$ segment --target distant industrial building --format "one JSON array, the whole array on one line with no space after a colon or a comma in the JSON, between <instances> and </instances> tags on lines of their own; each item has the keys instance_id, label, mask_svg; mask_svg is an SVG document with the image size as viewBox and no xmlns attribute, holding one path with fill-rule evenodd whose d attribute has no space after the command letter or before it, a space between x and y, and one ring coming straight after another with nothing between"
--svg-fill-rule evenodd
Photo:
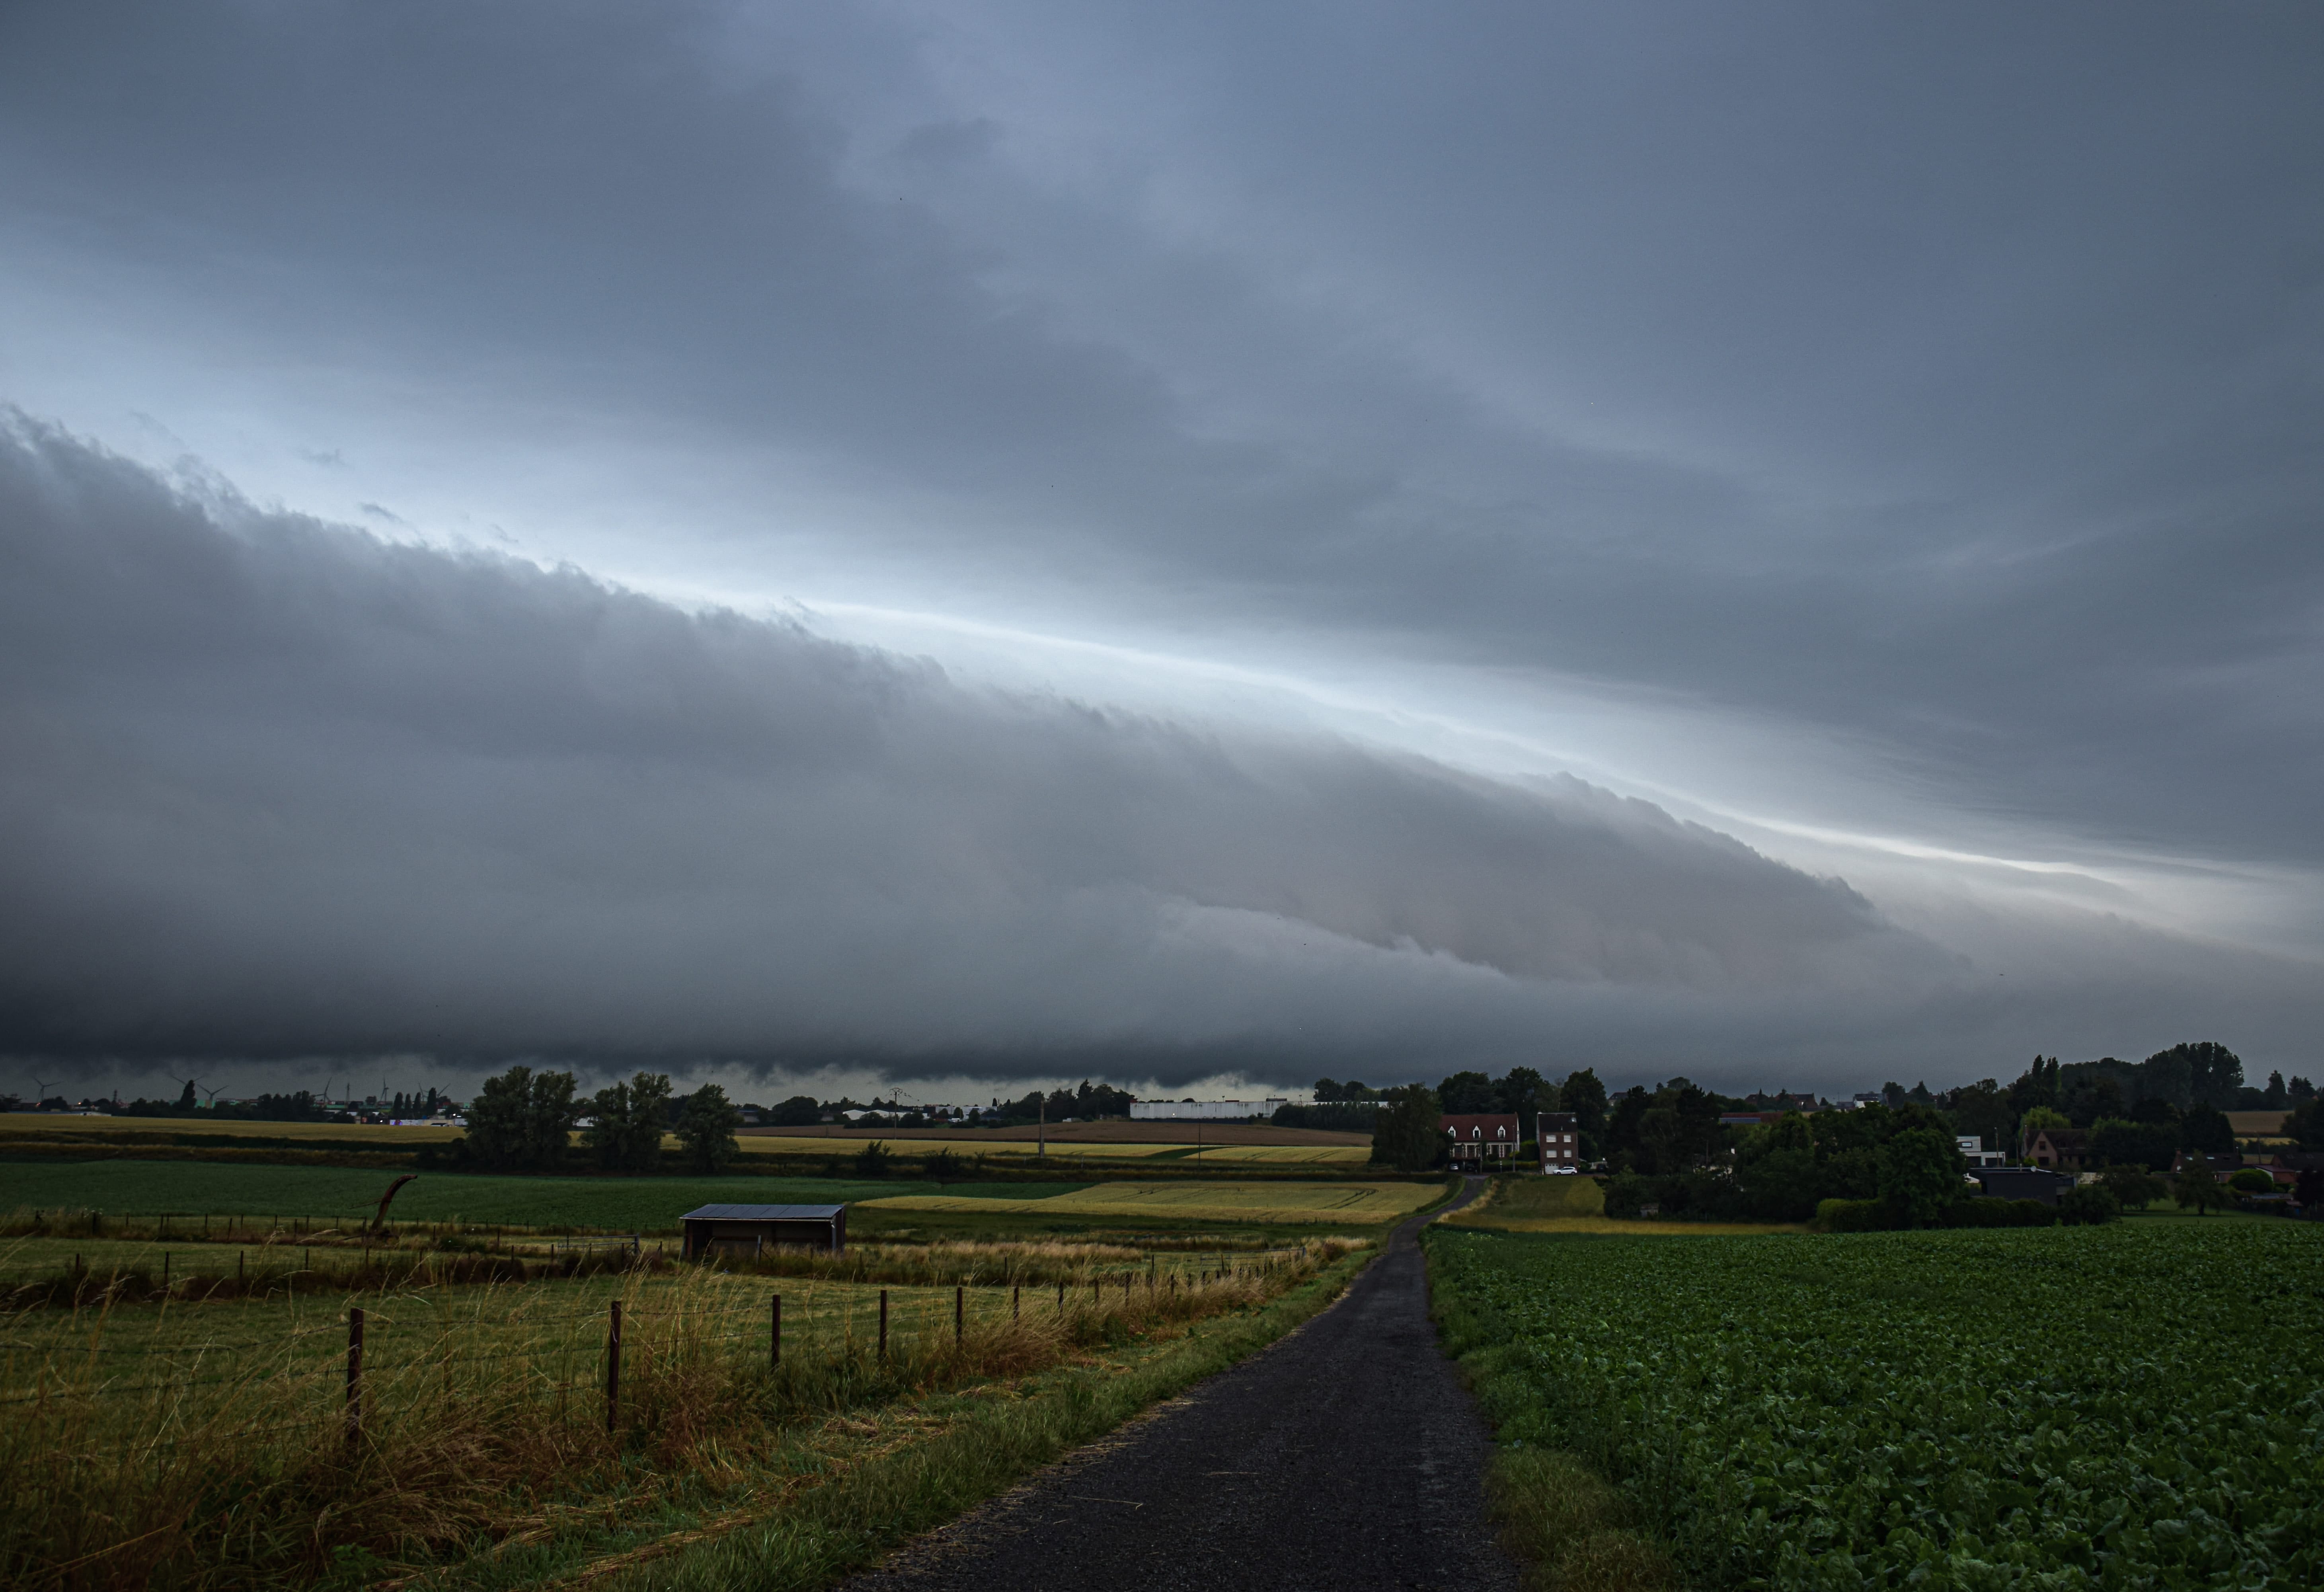
<instances>
[{"instance_id":1,"label":"distant industrial building","mask_svg":"<svg viewBox=\"0 0 2324 1592\"><path fill-rule=\"evenodd\" d=\"M1260 1101L1235 1100L1213 1101L1133 1101L1130 1109L1131 1120L1174 1121L1245 1121L1253 1117L1271 1117L1276 1111L1290 1103L1286 1099L1272 1098Z\"/></svg>"}]
</instances>

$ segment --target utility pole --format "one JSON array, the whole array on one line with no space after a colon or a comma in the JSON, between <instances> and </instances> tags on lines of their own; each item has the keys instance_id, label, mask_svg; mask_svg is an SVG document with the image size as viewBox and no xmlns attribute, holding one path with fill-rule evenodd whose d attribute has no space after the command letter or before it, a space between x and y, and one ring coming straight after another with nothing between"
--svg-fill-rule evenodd
<instances>
[{"instance_id":1,"label":"utility pole","mask_svg":"<svg viewBox=\"0 0 2324 1592\"><path fill-rule=\"evenodd\" d=\"M1046 1158L1046 1094L1039 1096L1038 1137L1038 1158Z\"/></svg>"}]
</instances>

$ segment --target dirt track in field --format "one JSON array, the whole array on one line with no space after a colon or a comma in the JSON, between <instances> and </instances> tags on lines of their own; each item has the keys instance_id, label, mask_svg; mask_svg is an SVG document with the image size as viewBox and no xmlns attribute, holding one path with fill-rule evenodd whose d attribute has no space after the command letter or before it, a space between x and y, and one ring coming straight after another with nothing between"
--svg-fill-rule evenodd
<instances>
[{"instance_id":1,"label":"dirt track in field","mask_svg":"<svg viewBox=\"0 0 2324 1592\"><path fill-rule=\"evenodd\" d=\"M1432 1587L1513 1592L1517 1567L1492 1544L1480 1487L1489 1437L1429 1323L1416 1217L1397 1228L1387 1251L1334 1307L1275 1345L941 1530L907 1545L880 1568L846 1582L842 1592L1398 1592ZM1478 1179L1454 1207L1476 1196Z\"/></svg>"}]
</instances>

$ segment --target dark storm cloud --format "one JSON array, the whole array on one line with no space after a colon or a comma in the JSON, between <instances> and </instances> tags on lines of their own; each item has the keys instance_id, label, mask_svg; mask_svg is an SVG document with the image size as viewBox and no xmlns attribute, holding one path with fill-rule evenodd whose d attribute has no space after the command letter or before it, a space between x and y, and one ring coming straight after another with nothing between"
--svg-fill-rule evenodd
<instances>
[{"instance_id":1,"label":"dark storm cloud","mask_svg":"<svg viewBox=\"0 0 2324 1592\"><path fill-rule=\"evenodd\" d=\"M714 6L136 6L19 5L0 26L0 154L20 245L91 257L255 338L696 424L919 497L924 551L1001 571L1084 568L1101 607L1200 610L1388 634L1416 653L1646 682L1856 735L1945 800L2168 850L2316 862L2319 630L2324 218L2310 152L2324 140L2324 21L2305 6L1634 7L981 9L975 20ZM1028 148L1080 137L1112 179L1063 196L1027 169ZM982 52L1024 103L944 62ZM1344 274L1365 284L1360 310L1312 288Z\"/></svg>"},{"instance_id":2,"label":"dark storm cloud","mask_svg":"<svg viewBox=\"0 0 2324 1592\"><path fill-rule=\"evenodd\" d=\"M5 681L4 1050L84 1055L655 1054L803 1062L985 1053L1001 1071L1074 1050L1182 1068L1271 1047L1305 1060L1342 1045L1486 1052L1541 1043L1560 987L1591 999L1651 990L1712 1010L1741 1000L1895 995L1945 973L1949 959L1889 928L1854 892L1771 863L1733 841L1570 781L1521 791L1323 740L1268 741L957 687L935 669L724 614L692 616L567 572L382 543L359 532L181 495L138 468L20 422L0 454L0 681Z\"/></svg>"},{"instance_id":3,"label":"dark storm cloud","mask_svg":"<svg viewBox=\"0 0 2324 1592\"><path fill-rule=\"evenodd\" d=\"M131 6L13 7L0 49L5 174L20 237L163 275L162 296L244 322L247 335L696 423L919 495L927 553L1031 573L1069 558L1114 611L1148 603L1389 634L1416 653L1649 683L1856 735L1945 800L2168 850L2318 862L2319 642L2324 215L2309 153L2324 141L2324 23L2312 7L1494 7L1462 12L1187 6L1127 14L1003 5L969 21L715 6ZM1011 153L1078 134L1118 180L1060 199ZM1368 283L1362 321L1306 290L1344 268ZM983 51L1026 105L930 62ZM1176 202L1167 237L1149 224L1157 190L1224 197Z\"/></svg>"},{"instance_id":4,"label":"dark storm cloud","mask_svg":"<svg viewBox=\"0 0 2324 1592\"><path fill-rule=\"evenodd\" d=\"M0 290L260 392L252 371L323 373L273 401L334 397L310 461L370 461L418 415L469 416L477 458L595 458L626 440L680 438L741 485L708 530L658 521L634 562L786 586L784 535L753 484L836 496L816 533L991 602L1014 588L1072 592L1102 638L1111 625L1281 636L1500 673L1557 671L1859 745L1916 812L1946 810L2030 847L2225 858L2273 879L2324 861L2324 23L2311 7L1171 7L21 4L0 12ZM976 692L929 670L731 617L690 617L575 576L391 547L234 507L230 534L115 464L51 440L18 443L11 692L12 1032L7 1043L86 1051L944 1056L1108 1046L1180 1075L1292 1051L1510 1054L1545 1042L1655 1059L1938 1056L2072 1047L2059 1034L2190 1023L2294 1046L2313 1030L2313 971L2236 948L2061 919L2035 987L2003 995L1825 883L1572 784L1517 790L1323 742L1208 735L1165 721ZM657 502L690 483L643 440L632 495ZM423 521L401 488L363 481L378 512Z\"/></svg>"}]
</instances>

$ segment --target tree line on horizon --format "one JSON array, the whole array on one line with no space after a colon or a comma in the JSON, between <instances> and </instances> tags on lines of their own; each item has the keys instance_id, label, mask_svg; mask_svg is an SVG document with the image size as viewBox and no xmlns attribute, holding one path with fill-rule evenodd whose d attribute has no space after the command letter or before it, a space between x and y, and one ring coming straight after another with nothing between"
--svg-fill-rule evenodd
<instances>
[{"instance_id":1,"label":"tree line on horizon","mask_svg":"<svg viewBox=\"0 0 2324 1592\"><path fill-rule=\"evenodd\" d=\"M1513 1113L1530 1138L1536 1112L1572 1112L1583 1160L1605 1164L1608 1210L1622 1215L1653 1204L1665 1212L1740 1219L1806 1220L1827 1200L1879 1203L1887 1218L1910 1226L1959 1198L1967 1164L1955 1140L1973 1134L1991 1149L2020 1150L2024 1135L2043 1127L2086 1129L2091 1162L2147 1176L2169 1170L2182 1151L2231 1154L2238 1146L2225 1107L2283 1106L2301 1149L2324 1152L2324 1103L2308 1079L2273 1074L2264 1090L2244 1085L2240 1058L2216 1041L2176 1045L2133 1066L2111 1060L2068 1066L2041 1056L2008 1087L1988 1078L1942 1093L1887 1084L1878 1102L1846 1111L1790 1112L1770 1125L1722 1127L1722 1115L1763 1109L1766 1097L1722 1096L1682 1078L1609 1096L1591 1069L1579 1069L1554 1084L1531 1069L1517 1068L1498 1078L1474 1071L1385 1090L1334 1083L1339 1097L1376 1099L1373 1160L1415 1172L1443 1165L1448 1149L1439 1119L1447 1115Z\"/></svg>"}]
</instances>

